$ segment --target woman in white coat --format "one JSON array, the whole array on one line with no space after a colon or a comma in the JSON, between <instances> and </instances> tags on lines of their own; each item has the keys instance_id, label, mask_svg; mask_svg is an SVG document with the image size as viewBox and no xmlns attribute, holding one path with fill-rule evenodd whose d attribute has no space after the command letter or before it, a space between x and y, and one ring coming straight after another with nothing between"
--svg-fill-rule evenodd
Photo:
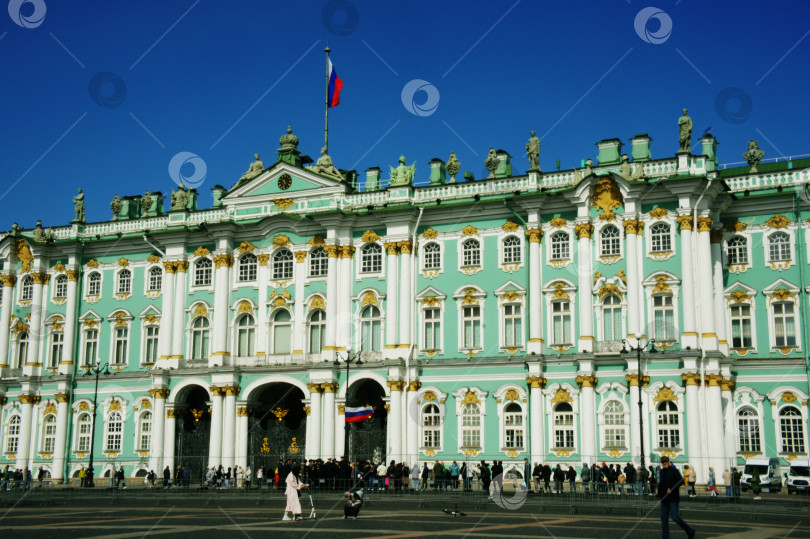
<instances>
[{"instance_id":1,"label":"woman in white coat","mask_svg":"<svg viewBox=\"0 0 810 539\"><path fill-rule=\"evenodd\" d=\"M301 466L296 464L285 480L287 485L285 493L287 497L287 502L284 515L283 520L298 520L302 519L301 513L302 511L299 496L299 489L308 487L310 485L301 483L300 478Z\"/></svg>"}]
</instances>

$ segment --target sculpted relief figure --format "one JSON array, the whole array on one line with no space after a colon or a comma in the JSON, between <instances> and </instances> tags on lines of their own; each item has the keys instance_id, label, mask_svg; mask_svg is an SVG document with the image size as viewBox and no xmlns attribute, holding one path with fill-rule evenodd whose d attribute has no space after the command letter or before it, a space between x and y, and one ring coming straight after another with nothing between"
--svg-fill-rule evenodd
<instances>
[{"instance_id":1,"label":"sculpted relief figure","mask_svg":"<svg viewBox=\"0 0 810 539\"><path fill-rule=\"evenodd\" d=\"M243 185L254 178L261 174L264 170L264 164L260 159L258 153L254 155L254 162L252 162L249 168L242 176L237 182L232 189L236 189Z\"/></svg>"},{"instance_id":2,"label":"sculpted relief figure","mask_svg":"<svg viewBox=\"0 0 810 539\"><path fill-rule=\"evenodd\" d=\"M539 156L541 145L540 139L535 136L535 131L531 130L531 137L525 146L530 163L530 170L535 171L541 171L539 163Z\"/></svg>"},{"instance_id":3,"label":"sculpted relief figure","mask_svg":"<svg viewBox=\"0 0 810 539\"><path fill-rule=\"evenodd\" d=\"M399 165L395 168L390 166L391 178L390 176L389 186L397 186L408 185L413 181L415 174L415 162L409 166L405 166L406 159L403 154L399 159Z\"/></svg>"},{"instance_id":4,"label":"sculpted relief figure","mask_svg":"<svg viewBox=\"0 0 810 539\"><path fill-rule=\"evenodd\" d=\"M680 147L679 152L689 152L691 147L691 136L693 125L691 118L687 114L688 110L683 108L683 115L678 119L679 131L679 137Z\"/></svg>"},{"instance_id":5,"label":"sculpted relief figure","mask_svg":"<svg viewBox=\"0 0 810 539\"><path fill-rule=\"evenodd\" d=\"M77 195L73 197L75 216L73 222L78 223L85 223L85 206L84 201L85 195L79 187Z\"/></svg>"},{"instance_id":6,"label":"sculpted relief figure","mask_svg":"<svg viewBox=\"0 0 810 539\"><path fill-rule=\"evenodd\" d=\"M338 169L335 167L331 158L327 153L327 148L323 147L321 150L321 155L318 159L315 165L306 167L315 172L333 178L339 181L343 181L343 178Z\"/></svg>"},{"instance_id":7,"label":"sculpted relief figure","mask_svg":"<svg viewBox=\"0 0 810 539\"><path fill-rule=\"evenodd\" d=\"M185 210L188 203L189 198L189 194L187 189L183 182L181 182L178 187L177 192L173 191L171 197L171 202L170 211L181 211Z\"/></svg>"}]
</instances>

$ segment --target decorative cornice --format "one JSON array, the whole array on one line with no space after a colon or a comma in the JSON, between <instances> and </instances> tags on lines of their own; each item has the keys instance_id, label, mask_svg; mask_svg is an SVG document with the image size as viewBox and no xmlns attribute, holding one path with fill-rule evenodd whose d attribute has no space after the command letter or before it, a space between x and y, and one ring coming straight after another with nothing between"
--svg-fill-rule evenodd
<instances>
[{"instance_id":1,"label":"decorative cornice","mask_svg":"<svg viewBox=\"0 0 810 539\"><path fill-rule=\"evenodd\" d=\"M677 396L671 388L664 386L658 392L654 398L654 404L664 401L668 401L677 402ZM689 373L692 374L697 375L697 373Z\"/></svg>"},{"instance_id":2,"label":"decorative cornice","mask_svg":"<svg viewBox=\"0 0 810 539\"><path fill-rule=\"evenodd\" d=\"M549 223L552 227L557 228L561 228L566 226L567 224L567 220L563 218L560 217L556 217L551 219Z\"/></svg>"},{"instance_id":3,"label":"decorative cornice","mask_svg":"<svg viewBox=\"0 0 810 539\"><path fill-rule=\"evenodd\" d=\"M551 400L552 405L557 403L564 402L572 403L573 399L567 389L562 388L558 388L555 393Z\"/></svg>"},{"instance_id":4,"label":"decorative cornice","mask_svg":"<svg viewBox=\"0 0 810 539\"><path fill-rule=\"evenodd\" d=\"M461 236L462 238L468 236L479 235L478 229L475 227L471 225L467 225L467 226L463 228L461 232Z\"/></svg>"}]
</instances>

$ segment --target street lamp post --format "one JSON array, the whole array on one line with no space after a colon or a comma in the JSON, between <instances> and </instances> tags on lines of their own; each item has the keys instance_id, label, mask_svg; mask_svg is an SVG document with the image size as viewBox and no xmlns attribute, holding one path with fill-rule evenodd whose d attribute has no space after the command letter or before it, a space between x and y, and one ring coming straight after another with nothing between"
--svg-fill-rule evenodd
<instances>
[{"instance_id":1,"label":"street lamp post","mask_svg":"<svg viewBox=\"0 0 810 539\"><path fill-rule=\"evenodd\" d=\"M353 354L349 351L346 351L346 356L343 360L346 365L346 400L344 406L348 405L349 395L349 382L350 366L353 362L358 366L363 364L359 352ZM343 454L348 456L350 465L352 465L352 480L354 480L355 469L353 459L353 455L349 454L346 449L346 436L344 433L344 441ZM334 366L339 368L341 364L341 358L337 354L334 362Z\"/></svg>"},{"instance_id":2,"label":"street lamp post","mask_svg":"<svg viewBox=\"0 0 810 539\"><path fill-rule=\"evenodd\" d=\"M655 347L655 339L651 339L642 345L641 343L642 335L636 332L635 337L636 345L632 345L627 339L623 339L624 346L622 350L623 355L635 351L637 356L638 378L637 380L638 388L639 428L640 456L641 469L639 475L641 478L646 468L644 449L644 434L643 427L644 419L643 410L642 391L643 373L641 359L641 352L658 353ZM643 492L643 484L641 489Z\"/></svg>"},{"instance_id":3,"label":"street lamp post","mask_svg":"<svg viewBox=\"0 0 810 539\"><path fill-rule=\"evenodd\" d=\"M88 369L84 376L91 376L95 375L95 384L92 411L91 437L89 465L87 473L87 478L86 485L89 487L94 487L94 454L95 432L95 425L99 374L110 375L109 364L105 363L102 367L97 363Z\"/></svg>"}]
</instances>

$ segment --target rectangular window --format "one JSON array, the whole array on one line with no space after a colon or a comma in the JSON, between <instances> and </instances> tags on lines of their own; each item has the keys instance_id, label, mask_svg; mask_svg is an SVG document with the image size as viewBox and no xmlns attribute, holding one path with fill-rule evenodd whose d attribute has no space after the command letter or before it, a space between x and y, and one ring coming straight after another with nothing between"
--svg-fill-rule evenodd
<instances>
[{"instance_id":1,"label":"rectangular window","mask_svg":"<svg viewBox=\"0 0 810 539\"><path fill-rule=\"evenodd\" d=\"M504 306L504 334L505 338L504 343L506 347L522 347L523 343L522 320L521 306L516 304L509 304Z\"/></svg>"},{"instance_id":2,"label":"rectangular window","mask_svg":"<svg viewBox=\"0 0 810 539\"><path fill-rule=\"evenodd\" d=\"M151 419L143 419L141 423L141 427L140 442L139 450L144 451L150 450L151 440Z\"/></svg>"},{"instance_id":3,"label":"rectangular window","mask_svg":"<svg viewBox=\"0 0 810 539\"><path fill-rule=\"evenodd\" d=\"M145 354L144 363L148 364L152 364L156 362L157 358L159 334L159 327L153 326L149 326L146 328L145 347Z\"/></svg>"},{"instance_id":4,"label":"rectangular window","mask_svg":"<svg viewBox=\"0 0 810 539\"><path fill-rule=\"evenodd\" d=\"M752 333L752 324L750 306L741 304L731 306L731 326L732 348L738 349L745 348L750 348L753 346Z\"/></svg>"},{"instance_id":5,"label":"rectangular window","mask_svg":"<svg viewBox=\"0 0 810 539\"><path fill-rule=\"evenodd\" d=\"M552 304L553 341L551 344L558 345L572 344L571 335L571 322L570 303L567 301L557 301Z\"/></svg>"},{"instance_id":6,"label":"rectangular window","mask_svg":"<svg viewBox=\"0 0 810 539\"><path fill-rule=\"evenodd\" d=\"M520 414L507 414L505 418L505 448L523 448L524 446L523 416Z\"/></svg>"},{"instance_id":7,"label":"rectangular window","mask_svg":"<svg viewBox=\"0 0 810 539\"><path fill-rule=\"evenodd\" d=\"M125 364L127 360L128 342L128 329L122 327L120 328L115 328L114 356L113 363L120 365Z\"/></svg>"},{"instance_id":8,"label":"rectangular window","mask_svg":"<svg viewBox=\"0 0 810 539\"><path fill-rule=\"evenodd\" d=\"M605 428L605 447L612 448L626 448L625 428Z\"/></svg>"},{"instance_id":9,"label":"rectangular window","mask_svg":"<svg viewBox=\"0 0 810 539\"><path fill-rule=\"evenodd\" d=\"M51 347L50 362L49 366L52 368L56 368L62 361L64 334L59 332L52 333Z\"/></svg>"},{"instance_id":10,"label":"rectangular window","mask_svg":"<svg viewBox=\"0 0 810 539\"><path fill-rule=\"evenodd\" d=\"M657 341L663 341L668 342L676 340L675 332L674 317L673 296L669 295L655 295L653 299L654 336Z\"/></svg>"},{"instance_id":11,"label":"rectangular window","mask_svg":"<svg viewBox=\"0 0 810 539\"><path fill-rule=\"evenodd\" d=\"M571 415L569 423L555 423L555 448L574 448L574 432L572 427L563 427L559 425L573 425L573 418Z\"/></svg>"},{"instance_id":12,"label":"rectangular window","mask_svg":"<svg viewBox=\"0 0 810 539\"><path fill-rule=\"evenodd\" d=\"M440 312L439 308L426 308L424 311L424 350L436 350L441 349L441 337L440 316Z\"/></svg>"},{"instance_id":13,"label":"rectangular window","mask_svg":"<svg viewBox=\"0 0 810 539\"><path fill-rule=\"evenodd\" d=\"M92 423L87 415L87 421L79 421L79 431L78 436L77 451L85 453L89 452L91 439L91 433Z\"/></svg>"},{"instance_id":14,"label":"rectangular window","mask_svg":"<svg viewBox=\"0 0 810 539\"><path fill-rule=\"evenodd\" d=\"M84 365L94 365L98 357L97 351L98 345L98 330L94 329L90 329L85 331L84 361Z\"/></svg>"},{"instance_id":15,"label":"rectangular window","mask_svg":"<svg viewBox=\"0 0 810 539\"><path fill-rule=\"evenodd\" d=\"M462 348L469 349L476 348L480 348L481 344L481 329L480 306L473 305L471 306L464 306L462 311L463 329L463 344Z\"/></svg>"},{"instance_id":16,"label":"rectangular window","mask_svg":"<svg viewBox=\"0 0 810 539\"><path fill-rule=\"evenodd\" d=\"M774 343L776 347L789 347L796 346L795 318L794 311L794 303L773 303L774 323Z\"/></svg>"}]
</instances>

